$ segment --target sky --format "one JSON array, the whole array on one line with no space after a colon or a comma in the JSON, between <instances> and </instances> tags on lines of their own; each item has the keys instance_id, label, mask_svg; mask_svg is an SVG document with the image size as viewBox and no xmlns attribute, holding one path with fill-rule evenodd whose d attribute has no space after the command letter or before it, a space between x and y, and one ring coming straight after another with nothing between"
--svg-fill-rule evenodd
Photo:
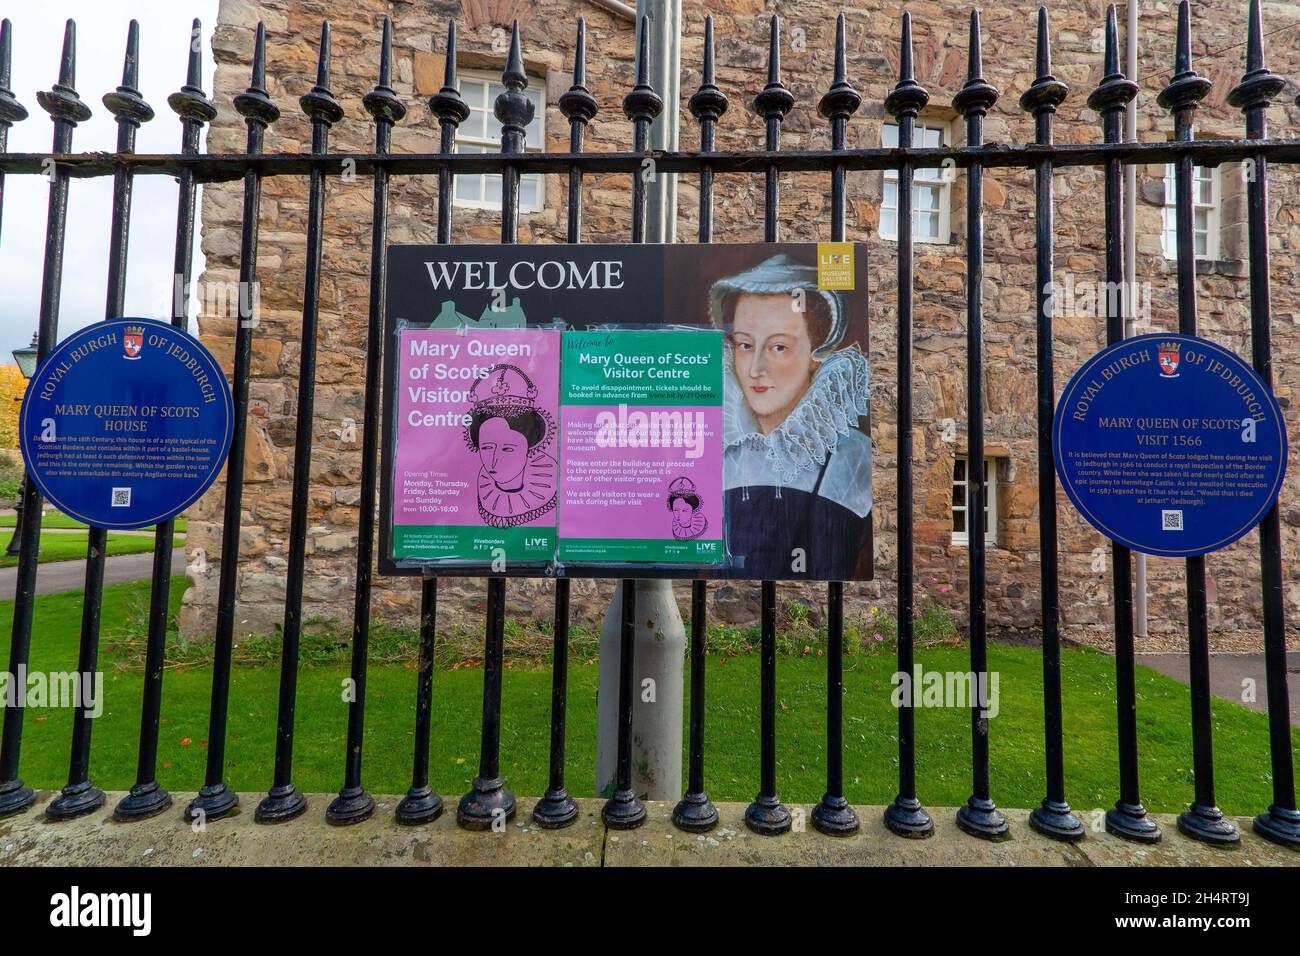
<instances>
[{"instance_id":1,"label":"sky","mask_svg":"<svg viewBox=\"0 0 1300 956\"><path fill-rule=\"evenodd\" d=\"M219 2L215 0L53 0L48 4L6 4L3 13L12 23L13 50L12 89L30 116L9 130L9 152L50 151L54 124L37 102L36 91L50 89L57 80L65 20L71 17L77 24L76 90L93 115L73 131L73 152L115 151L116 126L101 97L120 84L129 20L140 22L140 91L156 115L137 132L137 152L175 153L180 151L181 125L166 99L185 83L191 19L199 17L203 25L204 89L211 97L213 69L210 41ZM0 363L10 362L12 349L27 345L38 323L49 187L47 179L38 175L7 175L4 180L0 256ZM113 178L72 179L69 197L58 340L91 323L104 319ZM177 182L168 176L135 177L126 289L126 315L169 319L177 197ZM196 227L195 279L203 268Z\"/></svg>"}]
</instances>

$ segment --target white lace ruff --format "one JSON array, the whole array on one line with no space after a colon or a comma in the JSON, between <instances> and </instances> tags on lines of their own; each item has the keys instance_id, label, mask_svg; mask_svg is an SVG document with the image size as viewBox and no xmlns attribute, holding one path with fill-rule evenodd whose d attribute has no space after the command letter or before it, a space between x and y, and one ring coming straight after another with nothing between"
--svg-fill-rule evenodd
<instances>
[{"instance_id":1,"label":"white lace ruff","mask_svg":"<svg viewBox=\"0 0 1300 956\"><path fill-rule=\"evenodd\" d=\"M869 366L866 358L855 346L837 351L821 364L803 398L781 425L767 435L763 435L735 376L729 348L727 354L723 436L725 448L741 445L763 452L784 482L792 483L801 472L822 467L842 436L857 429L859 416L869 415Z\"/></svg>"}]
</instances>

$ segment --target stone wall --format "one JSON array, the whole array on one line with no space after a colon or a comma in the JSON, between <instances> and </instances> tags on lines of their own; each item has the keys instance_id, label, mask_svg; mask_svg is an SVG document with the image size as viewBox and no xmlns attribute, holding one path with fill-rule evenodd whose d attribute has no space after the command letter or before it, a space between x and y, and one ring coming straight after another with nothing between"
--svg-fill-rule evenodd
<instances>
[{"instance_id":1,"label":"stone wall","mask_svg":"<svg viewBox=\"0 0 1300 956\"><path fill-rule=\"evenodd\" d=\"M632 134L619 104L632 82L632 23L581 0L351 0L222 0L215 35L217 120L207 139L210 152L242 151L245 131L230 99L247 85L255 24L268 27L269 91L285 114L267 135L267 150L308 150L311 130L295 101L313 84L320 19L333 23L334 91L348 115L331 133L332 150L369 150L374 133L359 100L375 83L381 18L395 20L396 90L411 109L392 137L394 152L437 150L437 129L425 103L441 84L447 20L459 21L461 67L500 69L510 20L521 20L527 70L546 83L546 149L566 150L568 129L556 103L569 84L576 16L587 18L589 83L601 110L586 139L591 151L626 150ZM1000 169L986 173L985 335L989 454L998 459L999 536L987 559L990 627L1032 631L1038 624L1038 504L1036 492L1033 174ZM369 179L329 182L304 614L346 619L350 613L359 493L371 199ZM263 186L259 264L262 320L255 332L238 620L241 631L269 631L282 620L305 243L306 181L272 177ZM951 475L965 436L965 177L952 183L950 243L917 245L915 360L916 560L921 595L964 615L967 587L965 548L951 543ZM782 134L785 148L826 148L830 135L814 104L831 82L835 5L821 1L720 0L684 5L682 100L698 87L704 12L715 15L719 85L732 99L717 133L720 150L760 147L763 126L749 104L765 81L767 16L780 12L785 24L784 81L798 99ZM851 616L872 604L893 608L895 589L896 247L878 236L882 173L849 176L848 238L870 243L877 579L847 588ZM1034 124L1016 102L1034 78L1033 3L991 3L983 9L985 75L1003 94L986 122L986 142L1031 142ZM1241 171L1224 167L1221 259L1201 264L1198 289L1202 333L1248 355L1248 308ZM864 100L849 129L849 146L879 146L884 98L896 80L900 3L865 0L847 11L850 76ZM1099 141L1099 119L1084 103L1100 79L1102 2L1051 3L1055 74L1072 88L1056 122L1058 143ZM1271 209L1277 393L1293 428L1299 312L1295 280L1300 223L1294 169L1272 168ZM1243 122L1225 98L1242 73L1245 0L1208 0L1194 4L1196 68L1215 84L1197 119L1200 138L1237 138ZM1072 636L1105 642L1111 616L1105 543L1060 495L1063 622ZM1098 170L1074 167L1057 173L1057 280L1081 290L1104 279L1102 180ZM951 98L965 78L967 9L919 0L911 1L919 79L932 95L924 119L952 120ZM1209 559L1210 627L1220 646L1259 646L1259 541L1254 533ZM1174 264L1161 255L1162 167L1138 168L1138 279L1151 285L1151 311L1143 331L1177 328ZM218 483L190 513L191 577L181 623L191 635L210 631L217 590L223 484ZM1176 6L1148 1L1141 20L1139 138L1164 141L1173 124L1155 100L1172 67ZM238 183L204 189L202 219L208 283L237 280L242 188ZM762 178L720 175L715 190L715 242L761 239ZM782 176L782 239L828 239L828 185L824 174ZM435 236L436 179L397 177L392 184L390 242L432 242ZM1151 642L1177 647L1185 630L1182 561L1149 559ZM627 176L592 176L585 183L585 240L623 242L629 231ZM1300 7L1264 3L1270 67L1285 77L1300 78ZM1105 341L1101 317L1064 314L1056 320L1058 385ZM1283 493L1287 617L1300 622L1300 509L1292 476ZM543 211L521 217L520 242L563 242L566 180L551 176ZM453 580L440 593L442 619L474 626L482 611L482 581ZM712 587L713 613L734 623L754 620L757 585ZM377 608L413 619L418 589L410 579L378 580ZM497 242L499 214L458 208L455 242ZM550 610L548 584L519 582L509 586L511 612L546 619ZM604 611L608 587L576 581L573 602L576 620L593 624ZM234 319L204 315L202 338L230 367ZM697 182L680 179L678 237L689 242L697 229ZM1300 117L1292 82L1270 114L1275 135L1293 136ZM822 601L819 586L791 586L782 600ZM696 145L698 132L683 104L682 148Z\"/></svg>"}]
</instances>

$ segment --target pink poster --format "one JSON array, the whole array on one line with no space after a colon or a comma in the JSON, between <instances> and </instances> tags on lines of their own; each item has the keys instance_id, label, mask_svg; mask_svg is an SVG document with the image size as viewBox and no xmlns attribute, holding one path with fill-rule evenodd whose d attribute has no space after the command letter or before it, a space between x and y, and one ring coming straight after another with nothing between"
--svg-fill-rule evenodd
<instances>
[{"instance_id":1,"label":"pink poster","mask_svg":"<svg viewBox=\"0 0 1300 956\"><path fill-rule=\"evenodd\" d=\"M397 442L394 460L392 528L395 558L494 562L546 562L554 557L558 483L557 447L560 332L553 330L507 329L425 330L403 329L398 336Z\"/></svg>"}]
</instances>

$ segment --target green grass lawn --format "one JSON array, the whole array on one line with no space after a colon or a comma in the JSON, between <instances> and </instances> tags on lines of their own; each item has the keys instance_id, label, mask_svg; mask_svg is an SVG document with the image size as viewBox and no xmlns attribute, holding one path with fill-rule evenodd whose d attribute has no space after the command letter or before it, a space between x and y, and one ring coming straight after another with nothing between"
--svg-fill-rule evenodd
<instances>
[{"instance_id":1,"label":"green grass lawn","mask_svg":"<svg viewBox=\"0 0 1300 956\"><path fill-rule=\"evenodd\" d=\"M76 529L88 527L85 524L54 510L45 511L42 521L42 528L67 529ZM0 528L11 528L15 526L16 514L0 514ZM183 518L177 518L174 523L174 530L178 533L184 533L187 529L187 521ZM151 526L141 530L153 530Z\"/></svg>"},{"instance_id":2,"label":"green grass lawn","mask_svg":"<svg viewBox=\"0 0 1300 956\"><path fill-rule=\"evenodd\" d=\"M85 559L87 550L87 534L47 533L41 533L41 547L39 563ZM107 539L109 556L152 552L155 544L154 536L124 535L110 532ZM0 555L0 568L17 566L19 560L17 556ZM184 538L178 535L174 540L178 546L183 543Z\"/></svg>"},{"instance_id":3,"label":"green grass lawn","mask_svg":"<svg viewBox=\"0 0 1300 956\"><path fill-rule=\"evenodd\" d=\"M101 666L106 672L106 711L94 724L92 777L101 788L125 789L133 783L140 705L138 660L148 588L146 582L105 588ZM1071 649L1063 654L1068 799L1080 811L1112 806L1117 795L1113 661L1098 652ZM991 722L992 796L1003 807L1034 807L1043 797L1041 663L1037 649L994 644L990 649L990 668L999 672L1001 713ZM759 680L757 654L708 658L706 787L715 800L749 801L758 789ZM896 712L890 703L893 654L863 651L845 659L845 793L855 803L884 804L896 791ZM824 660L813 655L778 658L778 790L789 803L814 803L824 791ZM1145 667L1138 670L1142 795L1149 809L1179 812L1192 797L1188 690ZM340 657L320 665L307 660L300 674L294 782L308 792L335 792L342 780L346 710L341 691L348 665ZM416 672L409 662L374 666L369 673L364 783L375 793L402 793L409 784ZM477 767L482 668L441 668L434 677L432 773L435 788L453 798L468 789ZM549 668L515 666L504 672L502 771L516 793L539 795L546 787L550 681ZM265 791L272 777L278 671L274 666L238 666L232 682L227 781L238 790ZM1230 814L1257 814L1271 802L1266 717L1217 698L1213 704L1219 805ZM167 671L164 684L159 781L170 790L195 790L203 778L211 668L200 664ZM921 709L917 714L919 797L930 806L960 805L969 794L970 713L963 709ZM576 795L593 795L597 666L575 659L570 669L568 785ZM33 786L57 789L66 779L71 712L32 709L26 719L21 775ZM70 671L75 665L81 597L73 592L38 599L31 667ZM937 645L919 650L918 661L929 670L967 669L965 648ZM178 606L185 579L175 578L171 597ZM1 602L0 619L10 620L12 602Z\"/></svg>"}]
</instances>

